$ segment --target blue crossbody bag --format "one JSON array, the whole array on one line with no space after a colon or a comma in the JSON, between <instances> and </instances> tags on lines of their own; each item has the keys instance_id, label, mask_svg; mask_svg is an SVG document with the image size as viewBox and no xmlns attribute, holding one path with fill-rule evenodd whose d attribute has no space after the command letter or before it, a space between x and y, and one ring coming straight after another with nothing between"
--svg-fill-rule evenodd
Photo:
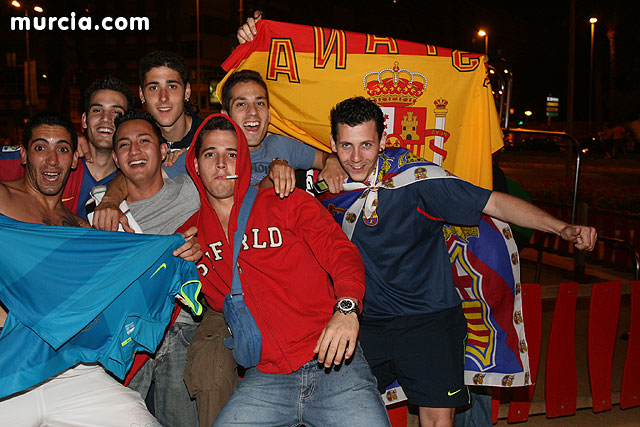
<instances>
[{"instance_id":1,"label":"blue crossbody bag","mask_svg":"<svg viewBox=\"0 0 640 427\"><path fill-rule=\"evenodd\" d=\"M224 317L232 335L223 341L226 347L232 350L235 361L240 365L246 368L257 366L260 360L262 344L262 338L261 333L250 311L244 301L242 287L238 270L238 258L249 214L258 190L254 187L249 187L242 204L238 217L237 230L234 235L233 256L233 275L231 292L225 296L223 308Z\"/></svg>"}]
</instances>

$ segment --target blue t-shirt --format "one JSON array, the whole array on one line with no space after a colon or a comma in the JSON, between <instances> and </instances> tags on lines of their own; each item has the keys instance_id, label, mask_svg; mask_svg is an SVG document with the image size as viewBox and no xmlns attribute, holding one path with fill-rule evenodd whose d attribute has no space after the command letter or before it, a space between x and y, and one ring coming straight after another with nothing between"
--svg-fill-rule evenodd
<instances>
[{"instance_id":1,"label":"blue t-shirt","mask_svg":"<svg viewBox=\"0 0 640 427\"><path fill-rule=\"evenodd\" d=\"M279 134L268 134L258 149L250 151L251 162L252 166L251 185L257 185L269 172L269 167L274 158L280 158L286 160L293 169L310 169L315 159L316 151L314 148L299 141Z\"/></svg>"},{"instance_id":2,"label":"blue t-shirt","mask_svg":"<svg viewBox=\"0 0 640 427\"><path fill-rule=\"evenodd\" d=\"M163 142L167 142L170 149L177 149L188 148L191 144L197 130L204 120L195 114L196 113L186 112L192 117L192 123L189 131L181 141L168 143L163 137ZM163 168L170 178L174 178L179 175L188 173L186 169L186 156L187 152L185 150L171 167L163 166Z\"/></svg>"},{"instance_id":3,"label":"blue t-shirt","mask_svg":"<svg viewBox=\"0 0 640 427\"><path fill-rule=\"evenodd\" d=\"M109 232L87 228L57 227L19 222L0 214L0 250L12 256L0 257L0 298L10 313L0 335L0 398L28 388L79 363L98 362L120 378L124 378L132 363L136 351L147 351L153 353L161 341L174 309L174 296L179 293L197 315L203 310L197 301L200 284L195 264L173 256L171 252L185 242L180 235L162 236ZM81 266L69 269L69 263L82 258Z\"/></svg>"},{"instance_id":4,"label":"blue t-shirt","mask_svg":"<svg viewBox=\"0 0 640 427\"><path fill-rule=\"evenodd\" d=\"M85 206L90 197L90 192L93 187L98 186L107 186L112 180L117 173L117 169L113 172L101 180L97 180L93 177L86 164L86 160L83 157L81 160L84 166L84 170L81 187L78 197L77 212L76 214L80 217L86 220L87 218L87 214Z\"/></svg>"},{"instance_id":5,"label":"blue t-shirt","mask_svg":"<svg viewBox=\"0 0 640 427\"><path fill-rule=\"evenodd\" d=\"M463 225L478 225L491 192L460 179L440 179L436 178L420 181L398 189L379 188L377 209L378 225L368 226L362 221L362 214L358 219L351 241L359 248L365 267L366 289L363 319L381 319L401 316L426 314L440 311L460 304L460 299L454 287L450 261L442 229L444 223Z\"/></svg>"}]
</instances>

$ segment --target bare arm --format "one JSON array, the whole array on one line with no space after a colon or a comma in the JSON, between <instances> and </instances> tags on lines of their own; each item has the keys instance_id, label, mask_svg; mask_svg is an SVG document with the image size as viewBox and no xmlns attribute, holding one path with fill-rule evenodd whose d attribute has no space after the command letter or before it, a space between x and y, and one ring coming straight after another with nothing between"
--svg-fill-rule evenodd
<instances>
[{"instance_id":1,"label":"bare arm","mask_svg":"<svg viewBox=\"0 0 640 427\"><path fill-rule=\"evenodd\" d=\"M597 233L595 228L586 226L569 224L551 215L531 204L518 198L502 193L494 191L491 195L483 211L483 213L520 226L546 232L557 234L565 240L575 243L577 249L593 251L597 238Z\"/></svg>"},{"instance_id":2,"label":"bare arm","mask_svg":"<svg viewBox=\"0 0 640 427\"><path fill-rule=\"evenodd\" d=\"M135 232L129 225L128 221L124 213L120 210L119 205L125 200L128 195L126 180L122 173L118 172L108 186L101 203L95 208L93 219L93 226L98 229L113 231L118 231L118 224L122 224L124 230L128 232Z\"/></svg>"}]
</instances>

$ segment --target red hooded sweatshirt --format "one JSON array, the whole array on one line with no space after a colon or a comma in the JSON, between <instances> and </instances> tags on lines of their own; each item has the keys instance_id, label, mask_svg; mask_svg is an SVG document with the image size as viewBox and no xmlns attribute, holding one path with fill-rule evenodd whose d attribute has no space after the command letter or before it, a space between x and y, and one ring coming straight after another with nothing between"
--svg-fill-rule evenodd
<instances>
[{"instance_id":1,"label":"red hooded sweatshirt","mask_svg":"<svg viewBox=\"0 0 640 427\"><path fill-rule=\"evenodd\" d=\"M244 233L244 239L238 262L244 298L262 334L262 353L258 369L264 373L277 374L289 374L314 358L313 350L322 331L330 319L337 298L350 297L362 301L365 288L364 267L358 250L349 240L325 208L308 193L298 190L281 200L271 188L259 190ZM182 227L181 231L195 225L198 229L198 239L204 254L198 266L203 287L202 292L213 309L221 311L225 295L229 293L232 281L233 236L236 229L239 207L248 188L251 174L250 156L246 138L242 130L233 121L238 137L236 172L238 176L234 188L234 203L229 220L228 242L216 213L208 201L206 190L194 167L195 150L193 142L188 152L186 166L200 193L201 207ZM229 117L216 114L207 118L197 131L194 140L208 121L215 116Z\"/></svg>"}]
</instances>

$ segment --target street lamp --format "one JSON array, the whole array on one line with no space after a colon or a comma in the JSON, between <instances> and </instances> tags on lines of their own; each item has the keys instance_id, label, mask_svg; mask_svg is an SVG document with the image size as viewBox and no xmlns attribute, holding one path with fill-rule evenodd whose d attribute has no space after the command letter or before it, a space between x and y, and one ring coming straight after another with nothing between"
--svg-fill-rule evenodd
<instances>
[{"instance_id":1,"label":"street lamp","mask_svg":"<svg viewBox=\"0 0 640 427\"><path fill-rule=\"evenodd\" d=\"M481 29L482 30L479 30L477 34L481 37L484 37L485 45L485 56L488 56L488 35L486 31Z\"/></svg>"},{"instance_id":2,"label":"street lamp","mask_svg":"<svg viewBox=\"0 0 640 427\"><path fill-rule=\"evenodd\" d=\"M25 32L26 46L26 56L28 62L30 59L30 47L29 36L29 32L28 28ZM18 1L16 0L12 0L11 5L17 8L21 8L22 4ZM36 4L33 8L36 12L40 13L44 12L43 8L37 5ZM28 8L26 7L24 9L25 15L28 19Z\"/></svg>"},{"instance_id":3,"label":"street lamp","mask_svg":"<svg viewBox=\"0 0 640 427\"><path fill-rule=\"evenodd\" d=\"M25 103L29 110L29 116L32 112L33 103L37 101L37 89L35 75L35 61L31 61L30 54L30 50L29 29L26 29L25 33L26 49L26 59L24 63L24 75L25 97ZM21 8L22 4L18 0L13 0L10 4L16 8ZM33 8L37 13L42 13L44 12L43 8L35 4ZM28 20L28 9L25 4L24 11L25 16Z\"/></svg>"},{"instance_id":4,"label":"street lamp","mask_svg":"<svg viewBox=\"0 0 640 427\"><path fill-rule=\"evenodd\" d=\"M589 20L591 26L590 49L590 66L589 89L589 101L588 122L589 130L591 130L592 114L592 103L593 81L593 67L594 45L594 35L595 23L597 23L597 18L593 17Z\"/></svg>"}]
</instances>

